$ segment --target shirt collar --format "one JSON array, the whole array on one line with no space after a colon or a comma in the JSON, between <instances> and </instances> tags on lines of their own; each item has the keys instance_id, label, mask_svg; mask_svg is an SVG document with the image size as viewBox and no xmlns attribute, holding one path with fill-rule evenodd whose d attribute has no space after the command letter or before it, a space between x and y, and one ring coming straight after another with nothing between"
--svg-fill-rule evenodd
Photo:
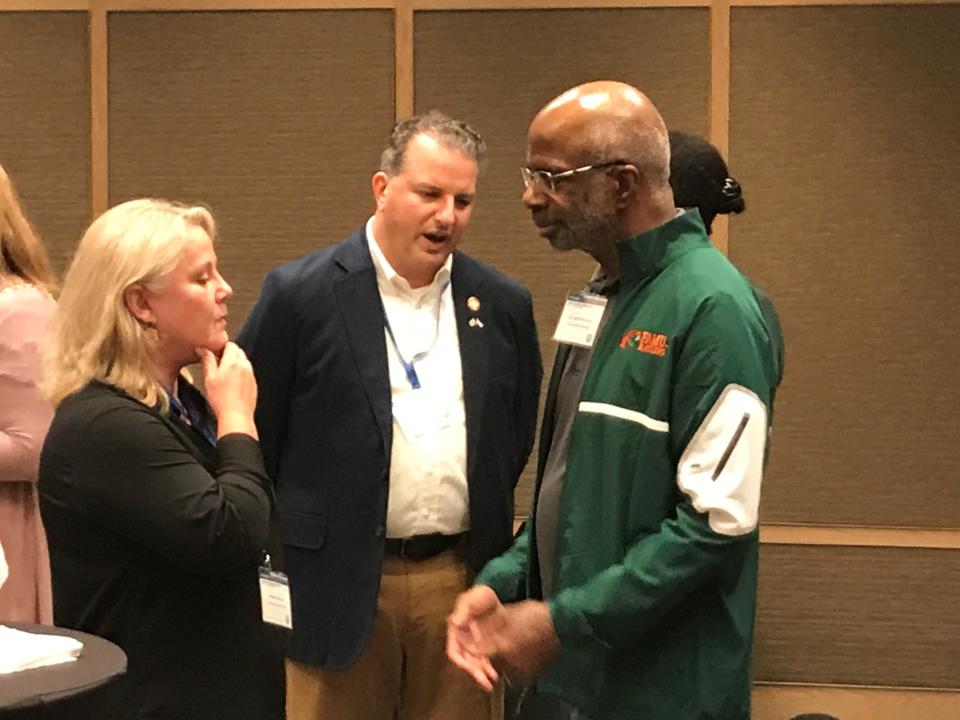
<instances>
[{"instance_id":1,"label":"shirt collar","mask_svg":"<svg viewBox=\"0 0 960 720\"><path fill-rule=\"evenodd\" d=\"M423 295L431 289L436 290L443 287L449 280L452 269L454 253L450 253L441 267L435 275L430 285L421 288L413 289L407 280L397 273L383 253L373 233L374 216L370 216L366 224L366 235L371 256L377 274L378 282L382 287L385 285L410 296L416 296Z\"/></svg>"},{"instance_id":2,"label":"shirt collar","mask_svg":"<svg viewBox=\"0 0 960 720\"><path fill-rule=\"evenodd\" d=\"M616 294L619 290L619 278L614 279L608 276L601 266L598 265L593 275L587 285L587 290L592 293L604 296L611 296Z\"/></svg>"},{"instance_id":3,"label":"shirt collar","mask_svg":"<svg viewBox=\"0 0 960 720\"><path fill-rule=\"evenodd\" d=\"M698 210L694 208L679 213L665 223L617 244L620 262L620 274L623 279L637 281L657 274L686 252L699 248L712 247Z\"/></svg>"}]
</instances>

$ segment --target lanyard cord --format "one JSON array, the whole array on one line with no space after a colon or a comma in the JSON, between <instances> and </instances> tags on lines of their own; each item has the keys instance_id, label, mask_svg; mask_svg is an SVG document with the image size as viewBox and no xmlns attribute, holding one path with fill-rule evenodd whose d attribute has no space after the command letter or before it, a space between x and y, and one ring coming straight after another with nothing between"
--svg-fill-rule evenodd
<instances>
[{"instance_id":1,"label":"lanyard cord","mask_svg":"<svg viewBox=\"0 0 960 720\"><path fill-rule=\"evenodd\" d=\"M171 408L178 414L184 422L203 436L211 445L216 446L216 436L206 419L202 414L193 409L193 413L174 393L167 392Z\"/></svg>"},{"instance_id":2,"label":"lanyard cord","mask_svg":"<svg viewBox=\"0 0 960 720\"><path fill-rule=\"evenodd\" d=\"M439 337L439 325L443 295L450 283L448 278L440 288L437 302L435 331L433 339L428 348L416 354L407 362L400 350L385 309L384 310L384 318L385 328L392 343L396 353L403 367L408 381L414 390L421 390L421 384L414 365L418 360L422 360L433 350Z\"/></svg>"}]
</instances>

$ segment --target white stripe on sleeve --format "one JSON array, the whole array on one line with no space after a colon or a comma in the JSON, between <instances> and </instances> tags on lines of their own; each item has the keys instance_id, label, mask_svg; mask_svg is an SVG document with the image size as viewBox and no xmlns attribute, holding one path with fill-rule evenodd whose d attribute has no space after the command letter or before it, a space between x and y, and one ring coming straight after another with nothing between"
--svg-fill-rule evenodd
<instances>
[{"instance_id":1,"label":"white stripe on sleeve","mask_svg":"<svg viewBox=\"0 0 960 720\"><path fill-rule=\"evenodd\" d=\"M757 395L745 387L731 384L725 387L686 448L678 464L677 477L678 487L689 497L696 511L707 514L710 527L716 533L729 536L744 535L757 527L765 445L767 438L767 409Z\"/></svg>"}]
</instances>

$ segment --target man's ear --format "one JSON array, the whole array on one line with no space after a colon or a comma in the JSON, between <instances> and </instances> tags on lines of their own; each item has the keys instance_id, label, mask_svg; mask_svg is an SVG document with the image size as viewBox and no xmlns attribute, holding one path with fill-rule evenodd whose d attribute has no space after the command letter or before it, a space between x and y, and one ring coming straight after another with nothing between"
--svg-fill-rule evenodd
<instances>
[{"instance_id":1,"label":"man's ear","mask_svg":"<svg viewBox=\"0 0 960 720\"><path fill-rule=\"evenodd\" d=\"M637 167L632 164L625 164L622 166L618 167L615 173L615 178L617 182L616 197L616 203L618 207L624 207L631 204L632 200L642 188L644 184L643 179Z\"/></svg>"},{"instance_id":2,"label":"man's ear","mask_svg":"<svg viewBox=\"0 0 960 720\"><path fill-rule=\"evenodd\" d=\"M379 171L372 176L371 185L376 204L378 208L382 207L389 187L389 178L384 171Z\"/></svg>"},{"instance_id":3,"label":"man's ear","mask_svg":"<svg viewBox=\"0 0 960 720\"><path fill-rule=\"evenodd\" d=\"M149 291L143 285L135 284L130 286L124 291L123 296L126 307L138 322L148 327L155 327L155 316L151 304Z\"/></svg>"}]
</instances>

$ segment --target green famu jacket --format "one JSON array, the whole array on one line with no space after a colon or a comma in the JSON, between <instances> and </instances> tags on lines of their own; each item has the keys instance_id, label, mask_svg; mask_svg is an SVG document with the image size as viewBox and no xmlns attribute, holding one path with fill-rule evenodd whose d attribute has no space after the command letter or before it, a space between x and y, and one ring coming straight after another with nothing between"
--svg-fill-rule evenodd
<instances>
[{"instance_id":1,"label":"green famu jacket","mask_svg":"<svg viewBox=\"0 0 960 720\"><path fill-rule=\"evenodd\" d=\"M596 344L573 425L557 525L558 534L550 609L563 650L538 683L539 690L557 694L597 720L748 720L750 713L750 659L758 561L758 504L773 392L782 375L771 337L749 283L708 240L697 211L689 211L663 225L619 245L621 284L617 303ZM509 552L488 564L476 581L491 586L504 603L539 593L534 517Z\"/></svg>"}]
</instances>

